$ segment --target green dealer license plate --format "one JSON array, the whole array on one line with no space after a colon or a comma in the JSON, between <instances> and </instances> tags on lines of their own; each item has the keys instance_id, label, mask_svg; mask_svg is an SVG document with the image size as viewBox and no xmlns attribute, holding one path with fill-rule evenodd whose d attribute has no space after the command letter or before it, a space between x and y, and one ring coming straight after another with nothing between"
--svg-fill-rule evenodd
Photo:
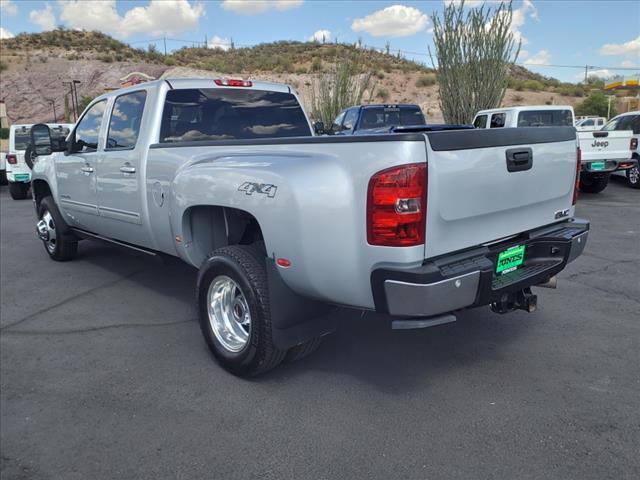
<instances>
[{"instance_id":1,"label":"green dealer license plate","mask_svg":"<svg viewBox=\"0 0 640 480\"><path fill-rule=\"evenodd\" d=\"M592 162L590 165L590 170L593 171L601 171L605 169L605 162Z\"/></svg>"},{"instance_id":2,"label":"green dealer license plate","mask_svg":"<svg viewBox=\"0 0 640 480\"><path fill-rule=\"evenodd\" d=\"M504 275L517 269L523 263L525 254L525 245L519 245L510 248L504 251L500 252L497 259L496 272L498 274Z\"/></svg>"}]
</instances>

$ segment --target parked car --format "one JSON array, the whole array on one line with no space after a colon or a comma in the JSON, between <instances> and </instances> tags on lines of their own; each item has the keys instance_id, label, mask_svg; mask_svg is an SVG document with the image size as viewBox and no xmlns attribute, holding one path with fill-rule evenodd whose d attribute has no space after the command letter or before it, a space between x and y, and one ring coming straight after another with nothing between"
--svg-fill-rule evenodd
<instances>
[{"instance_id":1,"label":"parked car","mask_svg":"<svg viewBox=\"0 0 640 480\"><path fill-rule=\"evenodd\" d=\"M608 184L611 172L624 167L629 163L633 149L637 147L632 139L632 132L628 131L605 132L599 131L582 131L577 133L581 154L581 162L580 189L586 192L593 193L601 192ZM511 107L479 111L476 115L473 123L476 128L512 128L554 126L574 126L574 114L572 106L548 106L529 106Z\"/></svg>"},{"instance_id":2,"label":"parked car","mask_svg":"<svg viewBox=\"0 0 640 480\"><path fill-rule=\"evenodd\" d=\"M339 135L353 135L379 133L388 133L392 127L396 127L422 125L426 123L425 118L419 106L411 104L377 105L362 105L350 107L344 110L336 117L331 128L331 133Z\"/></svg>"},{"instance_id":3,"label":"parked car","mask_svg":"<svg viewBox=\"0 0 640 480\"><path fill-rule=\"evenodd\" d=\"M533 312L538 301L530 286L554 286L556 274L583 252L590 223L573 218L578 164L574 127L523 129L515 139L510 130L450 130L362 136L315 136L295 93L286 85L224 79L169 79L142 84L101 95L89 105L70 134L64 152L53 152L47 125L33 126L31 137L39 160L34 164L32 186L38 218L37 233L52 260L65 261L75 257L79 239L96 238L147 253L176 256L198 269L197 296L200 326L209 347L222 366L239 375L255 375L311 353L335 326L334 305L391 314L393 328L419 328L454 321L457 310L487 305L500 314L519 309Z\"/></svg>"},{"instance_id":4,"label":"parked car","mask_svg":"<svg viewBox=\"0 0 640 480\"><path fill-rule=\"evenodd\" d=\"M601 129L608 132L625 131L631 131L633 136L631 141L632 143L632 155L631 162L621 163L618 167L618 172L625 172L628 184L633 188L640 188L640 174L639 170L640 156L638 149L638 142L640 142L640 111L633 111L618 115L612 119Z\"/></svg>"},{"instance_id":5,"label":"parked car","mask_svg":"<svg viewBox=\"0 0 640 480\"><path fill-rule=\"evenodd\" d=\"M19 200L27 198L31 177L32 159L25 156L25 152L30 141L31 124L20 124L10 126L9 139L9 151L6 156L6 173L11 197L15 200ZM53 141L66 138L73 124L47 124L50 128Z\"/></svg>"},{"instance_id":6,"label":"parked car","mask_svg":"<svg viewBox=\"0 0 640 480\"><path fill-rule=\"evenodd\" d=\"M605 117L588 117L580 120L575 120L575 126L578 131L583 131L600 130L604 126L607 121Z\"/></svg>"},{"instance_id":7,"label":"parked car","mask_svg":"<svg viewBox=\"0 0 640 480\"><path fill-rule=\"evenodd\" d=\"M7 183L6 168L6 152L0 152L0 185L6 185Z\"/></svg>"}]
</instances>

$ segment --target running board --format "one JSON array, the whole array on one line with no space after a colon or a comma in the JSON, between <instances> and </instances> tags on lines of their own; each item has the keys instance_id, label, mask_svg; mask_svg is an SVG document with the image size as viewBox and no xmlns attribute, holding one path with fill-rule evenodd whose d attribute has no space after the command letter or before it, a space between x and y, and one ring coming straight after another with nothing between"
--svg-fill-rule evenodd
<instances>
[{"instance_id":1,"label":"running board","mask_svg":"<svg viewBox=\"0 0 640 480\"><path fill-rule=\"evenodd\" d=\"M451 314L448 314L439 316L420 319L401 319L392 321L392 329L397 330L426 328L443 324L455 322L457 319L455 315Z\"/></svg>"},{"instance_id":2,"label":"running board","mask_svg":"<svg viewBox=\"0 0 640 480\"><path fill-rule=\"evenodd\" d=\"M152 257L159 257L158 253L153 251L142 248L143 247L136 246L100 235L75 228L71 228L74 234L81 238L88 239L94 239L102 241L142 253Z\"/></svg>"}]
</instances>

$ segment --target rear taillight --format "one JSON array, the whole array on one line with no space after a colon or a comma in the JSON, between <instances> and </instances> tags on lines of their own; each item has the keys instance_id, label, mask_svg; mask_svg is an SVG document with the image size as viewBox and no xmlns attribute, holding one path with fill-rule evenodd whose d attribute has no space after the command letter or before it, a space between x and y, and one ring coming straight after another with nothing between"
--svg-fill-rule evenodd
<instances>
[{"instance_id":1,"label":"rear taillight","mask_svg":"<svg viewBox=\"0 0 640 480\"><path fill-rule=\"evenodd\" d=\"M632 138L630 141L630 148L632 151L637 149L638 145L638 139L636 138Z\"/></svg>"},{"instance_id":2,"label":"rear taillight","mask_svg":"<svg viewBox=\"0 0 640 480\"><path fill-rule=\"evenodd\" d=\"M577 150L576 161L576 174L575 178L572 205L576 205L578 199L579 191L579 186L581 170L581 150L578 146Z\"/></svg>"},{"instance_id":3,"label":"rear taillight","mask_svg":"<svg viewBox=\"0 0 640 480\"><path fill-rule=\"evenodd\" d=\"M8 154L7 153L6 158L7 163L12 164L16 164L17 162L17 156L14 154Z\"/></svg>"},{"instance_id":4,"label":"rear taillight","mask_svg":"<svg viewBox=\"0 0 640 480\"><path fill-rule=\"evenodd\" d=\"M232 79L223 78L221 79L214 79L214 83L219 86L242 87L252 87L252 80Z\"/></svg>"},{"instance_id":5,"label":"rear taillight","mask_svg":"<svg viewBox=\"0 0 640 480\"><path fill-rule=\"evenodd\" d=\"M416 163L391 168L378 172L370 179L368 187L367 210L367 242L372 245L401 247L421 245L425 243L426 217L427 177L427 163Z\"/></svg>"}]
</instances>

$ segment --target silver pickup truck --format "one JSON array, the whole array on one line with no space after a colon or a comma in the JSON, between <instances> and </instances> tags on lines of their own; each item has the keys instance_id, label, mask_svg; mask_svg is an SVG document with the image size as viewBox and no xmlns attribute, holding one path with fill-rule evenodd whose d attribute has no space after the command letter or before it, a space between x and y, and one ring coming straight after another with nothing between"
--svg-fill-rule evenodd
<instances>
[{"instance_id":1,"label":"silver pickup truck","mask_svg":"<svg viewBox=\"0 0 640 480\"><path fill-rule=\"evenodd\" d=\"M88 106L62 147L52 147L46 124L32 127L32 143L37 155L31 184L38 218L37 233L51 259L62 261L75 257L79 239L96 238L147 252L177 256L198 269L197 298L202 332L214 355L224 367L238 375L255 375L308 354L318 346L321 337L335 329L335 306L390 313L394 328L424 327L455 320L455 311L489 305L497 313L537 308L530 286L555 286L555 275L583 251L588 236L589 222L573 219L579 161L574 127L431 131L365 136L315 136L295 92L285 85L236 80L177 79L156 81L101 95Z\"/></svg>"}]
</instances>

